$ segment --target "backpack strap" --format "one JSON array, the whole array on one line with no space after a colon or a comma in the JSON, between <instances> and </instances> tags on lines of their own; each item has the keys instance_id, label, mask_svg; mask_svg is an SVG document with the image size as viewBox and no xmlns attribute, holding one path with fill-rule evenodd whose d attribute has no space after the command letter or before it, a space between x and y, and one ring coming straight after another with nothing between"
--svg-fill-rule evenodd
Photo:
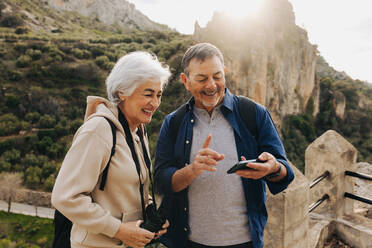
<instances>
[{"instance_id":1,"label":"backpack strap","mask_svg":"<svg viewBox=\"0 0 372 248\"><path fill-rule=\"evenodd\" d=\"M106 183L108 171L112 156L115 154L116 140L116 128L113 122L109 119L105 117L104 117L108 122L110 125L112 133L113 141L113 145L111 149L110 157L105 167L105 168L102 173L102 178L99 189L103 191Z\"/></svg>"},{"instance_id":2,"label":"backpack strap","mask_svg":"<svg viewBox=\"0 0 372 248\"><path fill-rule=\"evenodd\" d=\"M257 140L258 133L256 119L256 109L255 107L256 103L252 100L247 97L239 95L238 98L238 105L240 117L241 117L244 123L254 138Z\"/></svg>"}]
</instances>

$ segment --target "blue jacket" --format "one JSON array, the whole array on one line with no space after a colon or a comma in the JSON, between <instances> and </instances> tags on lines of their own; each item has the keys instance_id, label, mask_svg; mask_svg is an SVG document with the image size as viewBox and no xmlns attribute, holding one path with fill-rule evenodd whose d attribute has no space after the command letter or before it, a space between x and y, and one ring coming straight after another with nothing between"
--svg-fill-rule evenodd
<instances>
[{"instance_id":1,"label":"blue jacket","mask_svg":"<svg viewBox=\"0 0 372 248\"><path fill-rule=\"evenodd\" d=\"M284 148L275 126L267 109L256 103L256 118L258 137L255 139L246 127L240 116L238 108L238 98L227 90L221 108L222 113L234 130L235 139L235 143L237 150L237 158L243 156L247 159L257 158L259 154L265 151L271 153L281 163L287 168L287 176L280 181L276 183L264 180L264 178L256 180L242 178L242 183L244 190L252 240L254 248L262 248L264 228L267 221L267 213L265 204L266 200L266 195L265 184L267 184L271 193L276 194L284 190L294 178L294 174L287 161ZM178 129L177 137L173 138L170 125L171 120L174 116L175 112L167 115L161 128L156 147L155 164L155 174L154 179L157 191L163 195L162 207L170 223L167 233L162 238L162 242L169 247L183 248L187 248L187 242L190 231L188 223L188 201L187 188L180 192L173 192L171 183L173 174L179 169L190 163L190 155L193 132L194 116L192 111L194 103L192 98L186 105L186 113Z\"/></svg>"}]
</instances>

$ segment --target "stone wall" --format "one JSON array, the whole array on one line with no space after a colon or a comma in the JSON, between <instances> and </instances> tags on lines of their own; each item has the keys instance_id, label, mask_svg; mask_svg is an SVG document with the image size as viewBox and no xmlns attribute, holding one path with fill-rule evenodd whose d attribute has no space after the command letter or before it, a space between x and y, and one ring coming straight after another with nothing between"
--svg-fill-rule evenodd
<instances>
[{"instance_id":1,"label":"stone wall","mask_svg":"<svg viewBox=\"0 0 372 248\"><path fill-rule=\"evenodd\" d=\"M345 192L354 193L354 178L347 176L344 174L346 170L352 171L356 171L356 166L357 150L351 144L335 131L329 130L310 144L305 153L305 175L309 181L312 181L328 170L331 176L319 183L310 190L310 201L315 202L321 198L324 194L329 194L329 204L323 204L316 209L315 212L320 213L327 213L334 217L340 217L354 212L353 201L345 198L344 195Z\"/></svg>"},{"instance_id":2,"label":"stone wall","mask_svg":"<svg viewBox=\"0 0 372 248\"><path fill-rule=\"evenodd\" d=\"M291 166L295 173L295 179L286 190L276 195L272 195L268 192L267 207L269 216L267 225L264 236L265 248L289 248L294 247L308 248L308 235L309 217L308 213L309 199L309 183L307 179L295 166L291 165Z\"/></svg>"},{"instance_id":3,"label":"stone wall","mask_svg":"<svg viewBox=\"0 0 372 248\"><path fill-rule=\"evenodd\" d=\"M2 186L1 188L0 186L0 200L7 202L11 201L12 202L22 203L35 206L44 207L48 207L48 208L52 207L51 204L51 193L45 192L36 191L25 189L15 189L7 187Z\"/></svg>"}]
</instances>

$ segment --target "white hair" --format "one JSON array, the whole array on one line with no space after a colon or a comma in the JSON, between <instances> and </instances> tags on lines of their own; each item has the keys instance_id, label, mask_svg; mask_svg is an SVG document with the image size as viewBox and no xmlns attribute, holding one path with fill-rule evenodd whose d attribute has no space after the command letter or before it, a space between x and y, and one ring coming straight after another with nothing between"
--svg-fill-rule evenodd
<instances>
[{"instance_id":1,"label":"white hair","mask_svg":"<svg viewBox=\"0 0 372 248\"><path fill-rule=\"evenodd\" d=\"M109 100L117 104L120 103L119 93L125 96L130 96L137 87L148 81L160 82L162 90L165 87L171 74L167 65L163 65L157 58L156 55L141 51L135 51L137 52L132 52L120 58L114 66L106 80L107 91Z\"/></svg>"}]
</instances>

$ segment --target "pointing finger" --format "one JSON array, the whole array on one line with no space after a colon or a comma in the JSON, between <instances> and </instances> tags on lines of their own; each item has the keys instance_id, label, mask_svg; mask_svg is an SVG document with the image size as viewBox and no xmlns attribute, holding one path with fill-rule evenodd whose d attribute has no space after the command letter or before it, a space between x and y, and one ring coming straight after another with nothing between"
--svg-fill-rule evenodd
<instances>
[{"instance_id":1,"label":"pointing finger","mask_svg":"<svg viewBox=\"0 0 372 248\"><path fill-rule=\"evenodd\" d=\"M208 148L209 147L212 136L209 134L205 140L203 145L202 148Z\"/></svg>"}]
</instances>

